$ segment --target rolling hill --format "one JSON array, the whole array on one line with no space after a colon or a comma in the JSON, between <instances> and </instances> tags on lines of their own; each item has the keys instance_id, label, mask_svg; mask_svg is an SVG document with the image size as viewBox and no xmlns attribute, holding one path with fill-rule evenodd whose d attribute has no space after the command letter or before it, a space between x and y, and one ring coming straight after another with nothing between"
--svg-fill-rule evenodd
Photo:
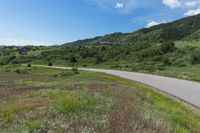
<instances>
[{"instance_id":1,"label":"rolling hill","mask_svg":"<svg viewBox=\"0 0 200 133\"><path fill-rule=\"evenodd\" d=\"M175 41L187 39L188 40L199 39L200 37L200 14L195 16L185 18L172 22L164 24L161 24L150 28L146 28L130 33L115 33L107 35L100 37L96 37L91 39L81 40L70 43L66 43L65 45L72 44L94 44L98 43L103 44L139 44L144 42L153 43L158 43L161 41L168 41L170 40Z\"/></svg>"},{"instance_id":2,"label":"rolling hill","mask_svg":"<svg viewBox=\"0 0 200 133\"><path fill-rule=\"evenodd\" d=\"M172 22L155 26L150 28L146 28L130 33L115 33L103 36L101 36L89 39L81 40L56 46L42 47L33 46L19 47L14 46L12 47L4 47L0 48L0 65L31 63L32 64L46 64L74 66L103 68L114 69L152 73L176 77L186 79L200 81L200 60L200 15L185 18Z\"/></svg>"}]
</instances>

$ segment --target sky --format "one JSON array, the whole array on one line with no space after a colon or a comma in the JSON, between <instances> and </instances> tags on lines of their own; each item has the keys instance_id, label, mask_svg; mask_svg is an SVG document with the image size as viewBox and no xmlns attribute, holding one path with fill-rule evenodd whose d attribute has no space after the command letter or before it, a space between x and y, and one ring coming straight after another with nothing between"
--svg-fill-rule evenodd
<instances>
[{"instance_id":1,"label":"sky","mask_svg":"<svg viewBox=\"0 0 200 133\"><path fill-rule=\"evenodd\" d=\"M61 44L77 40L99 36L116 32L132 32L141 28L148 28L161 23L165 23L185 17L195 15L200 13L200 0L0 0L0 45L50 45Z\"/></svg>"}]
</instances>

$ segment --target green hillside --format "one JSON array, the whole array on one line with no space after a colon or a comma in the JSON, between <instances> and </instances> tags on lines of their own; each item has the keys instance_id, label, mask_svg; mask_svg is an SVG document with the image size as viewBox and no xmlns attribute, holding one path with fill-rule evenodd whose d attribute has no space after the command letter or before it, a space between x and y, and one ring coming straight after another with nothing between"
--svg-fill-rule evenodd
<instances>
[{"instance_id":1,"label":"green hillside","mask_svg":"<svg viewBox=\"0 0 200 133\"><path fill-rule=\"evenodd\" d=\"M82 40L58 46L42 47L31 46L21 47L12 46L8 47L0 47L0 65L15 64L23 64L27 63L38 64L47 64L72 66L117 69L130 71L134 71L164 75L182 78L185 79L200 81L200 60L200 15L198 15L179 20L170 23L158 25L150 28L142 29L132 33L115 33L101 37L97 37L90 39ZM170 71L175 70L177 71Z\"/></svg>"},{"instance_id":2,"label":"green hillside","mask_svg":"<svg viewBox=\"0 0 200 133\"><path fill-rule=\"evenodd\" d=\"M72 44L94 44L98 43L103 44L138 44L145 42L150 43L158 43L161 41L167 41L171 40L175 41L180 40L187 38L187 40L189 40L198 39L200 36L199 31L200 33L200 15L196 15L198 16L194 16L186 18L181 19L170 23L158 25L150 28L145 28L132 33L124 33L126 34L120 33L116 33L108 35L107 35L101 37L97 37L90 39L76 41L76 42L68 43L65 45Z\"/></svg>"},{"instance_id":3,"label":"green hillside","mask_svg":"<svg viewBox=\"0 0 200 133\"><path fill-rule=\"evenodd\" d=\"M200 41L200 30L197 30L197 31L191 34L185 38L183 39L189 41L196 40Z\"/></svg>"}]
</instances>

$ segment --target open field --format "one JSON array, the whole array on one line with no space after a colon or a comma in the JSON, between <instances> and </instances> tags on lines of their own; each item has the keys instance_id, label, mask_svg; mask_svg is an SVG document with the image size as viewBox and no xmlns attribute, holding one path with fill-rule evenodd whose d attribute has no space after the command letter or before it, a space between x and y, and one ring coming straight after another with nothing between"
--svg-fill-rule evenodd
<instances>
[{"instance_id":1,"label":"open field","mask_svg":"<svg viewBox=\"0 0 200 133\"><path fill-rule=\"evenodd\" d=\"M192 41L177 41L175 44L177 48L184 49L186 47L200 48L200 41L196 41L194 40Z\"/></svg>"},{"instance_id":2,"label":"open field","mask_svg":"<svg viewBox=\"0 0 200 133\"><path fill-rule=\"evenodd\" d=\"M15 65L20 64L34 64L47 65L50 63L56 66L73 66L91 68L111 69L118 70L123 70L128 71L137 72L160 75L179 78L183 79L196 81L200 82L200 42L194 40L192 41L180 41L160 43L150 44L142 44L138 45L134 44L118 45L103 45L99 44L93 45L89 44L85 45L69 45L45 47L28 46L24 48L28 51L25 53L20 53L19 47L6 47L0 49L0 66L5 66L9 64Z\"/></svg>"},{"instance_id":3,"label":"open field","mask_svg":"<svg viewBox=\"0 0 200 133\"><path fill-rule=\"evenodd\" d=\"M153 74L166 76L170 77L174 77L176 78L188 80L200 82L200 65L187 65L189 66L180 67L176 68L178 67L169 67L162 71L157 71L153 72Z\"/></svg>"},{"instance_id":4,"label":"open field","mask_svg":"<svg viewBox=\"0 0 200 133\"><path fill-rule=\"evenodd\" d=\"M0 132L4 133L11 132L73 132L77 133L82 132L108 132L113 133L120 132L132 132L173 133L200 133L200 114L197 112L190 109L183 103L175 101L157 92L150 88L134 82L108 75L97 73L73 70L65 70L42 68L37 68L17 66L12 66L8 67L0 67Z\"/></svg>"}]
</instances>

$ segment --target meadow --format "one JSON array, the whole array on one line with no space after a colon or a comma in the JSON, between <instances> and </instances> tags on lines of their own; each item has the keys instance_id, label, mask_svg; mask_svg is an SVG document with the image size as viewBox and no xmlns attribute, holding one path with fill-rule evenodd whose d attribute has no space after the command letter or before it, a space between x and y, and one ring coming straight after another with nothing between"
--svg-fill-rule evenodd
<instances>
[{"instance_id":1,"label":"meadow","mask_svg":"<svg viewBox=\"0 0 200 133\"><path fill-rule=\"evenodd\" d=\"M100 133L104 132L113 133L139 132L166 133L200 133L200 114L198 110L191 109L188 105L180 101L174 100L151 88L137 83L116 77L99 73L80 71L75 68L72 70L63 70L47 68L38 68L16 65L9 66L0 67L0 133L15 133L28 132L32 133L45 132L71 132L77 133L82 132L95 132Z\"/></svg>"}]
</instances>

